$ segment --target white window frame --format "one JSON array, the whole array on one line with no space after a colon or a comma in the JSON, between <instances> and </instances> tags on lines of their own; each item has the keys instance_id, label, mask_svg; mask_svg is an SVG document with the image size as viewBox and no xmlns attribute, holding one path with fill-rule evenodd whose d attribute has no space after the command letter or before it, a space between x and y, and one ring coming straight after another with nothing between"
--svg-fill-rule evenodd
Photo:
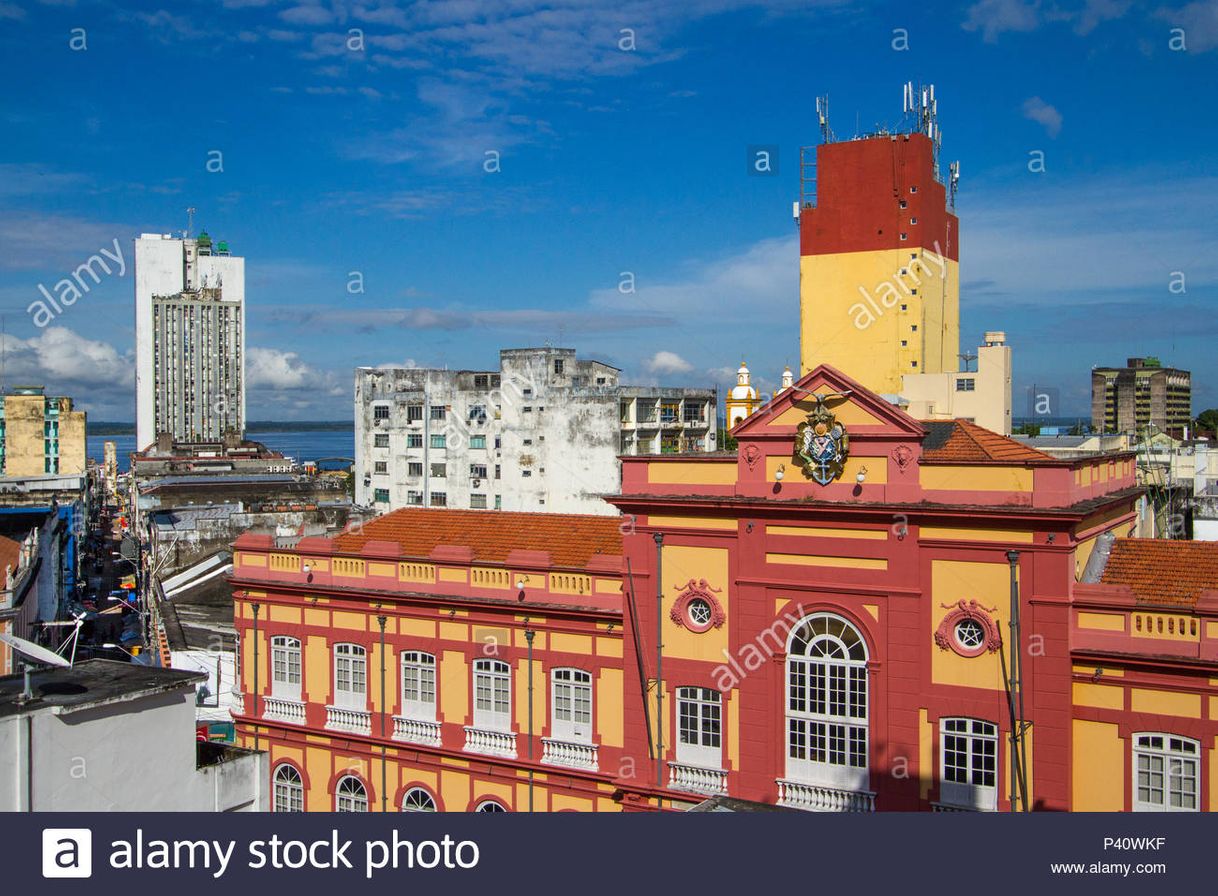
<instances>
[{"instance_id":1,"label":"white window frame","mask_svg":"<svg viewBox=\"0 0 1218 896\"><path fill-rule=\"evenodd\" d=\"M434 797L426 790L421 787L411 787L403 796L400 808L402 812L437 812L438 808Z\"/></svg>"},{"instance_id":2,"label":"white window frame","mask_svg":"<svg viewBox=\"0 0 1218 896\"><path fill-rule=\"evenodd\" d=\"M289 763L283 762L278 765L273 776L273 802L272 811L279 812L304 812L304 795L303 780L299 771Z\"/></svg>"},{"instance_id":3,"label":"white window frame","mask_svg":"<svg viewBox=\"0 0 1218 896\"><path fill-rule=\"evenodd\" d=\"M482 658L474 661L473 678L474 728L508 733L512 733L511 666L502 660Z\"/></svg>"},{"instance_id":4,"label":"white window frame","mask_svg":"<svg viewBox=\"0 0 1218 896\"><path fill-rule=\"evenodd\" d=\"M436 721L437 688L436 661L434 655L419 651L404 651L400 657L401 713L403 717L420 721Z\"/></svg>"},{"instance_id":5,"label":"white window frame","mask_svg":"<svg viewBox=\"0 0 1218 896\"><path fill-rule=\"evenodd\" d=\"M867 666L868 649L861 632L850 621L829 612L810 615L792 628L788 643L784 696L784 733L787 779L844 790L868 791L870 782L869 768L870 750L869 713L870 687Z\"/></svg>"},{"instance_id":6,"label":"white window frame","mask_svg":"<svg viewBox=\"0 0 1218 896\"><path fill-rule=\"evenodd\" d=\"M367 650L358 644L348 643L334 644L333 674L334 706L339 708L352 709L363 711L367 710ZM349 682L348 686L342 687L344 681Z\"/></svg>"},{"instance_id":7,"label":"white window frame","mask_svg":"<svg viewBox=\"0 0 1218 896\"><path fill-rule=\"evenodd\" d=\"M683 686L676 689L676 759L678 763L717 770L722 768L723 727L723 709L721 695L712 688Z\"/></svg>"},{"instance_id":8,"label":"white window frame","mask_svg":"<svg viewBox=\"0 0 1218 896\"><path fill-rule=\"evenodd\" d=\"M338 781L335 791L335 812L368 812L370 803L367 787L359 779L351 775L346 775Z\"/></svg>"},{"instance_id":9,"label":"white window frame","mask_svg":"<svg viewBox=\"0 0 1218 896\"><path fill-rule=\"evenodd\" d=\"M276 636L271 639L272 669L271 695L277 698L299 702L301 698L302 664L301 643L299 639L288 636Z\"/></svg>"},{"instance_id":10,"label":"white window frame","mask_svg":"<svg viewBox=\"0 0 1218 896\"><path fill-rule=\"evenodd\" d=\"M551 738L574 743L587 744L592 743L593 727L593 692L592 677L589 672L575 668L559 668L553 670L551 676Z\"/></svg>"},{"instance_id":11,"label":"white window frame","mask_svg":"<svg viewBox=\"0 0 1218 896\"><path fill-rule=\"evenodd\" d=\"M940 803L982 811L996 811L999 775L998 760L999 730L997 724L985 720L966 717L944 717L940 721ZM961 771L966 781L949 781L949 752L953 756L963 756L963 768L953 763L954 774L958 777ZM949 751L949 743L957 749Z\"/></svg>"},{"instance_id":12,"label":"white window frame","mask_svg":"<svg viewBox=\"0 0 1218 896\"><path fill-rule=\"evenodd\" d=\"M477 813L504 813L509 810L498 801L493 799L488 799L480 802L474 810Z\"/></svg>"},{"instance_id":13,"label":"white window frame","mask_svg":"<svg viewBox=\"0 0 1218 896\"><path fill-rule=\"evenodd\" d=\"M1194 739L1164 732L1135 732L1131 741L1133 753L1132 770L1132 807L1134 812L1200 812L1202 755L1200 743ZM1151 795L1152 799L1143 799L1143 792ZM1192 806L1183 805L1191 796ZM1170 805L1177 798L1181 805ZM1157 788L1154 782L1155 775L1159 778ZM1157 790L1158 800L1152 798ZM1191 780L1191 791L1186 787Z\"/></svg>"}]
</instances>

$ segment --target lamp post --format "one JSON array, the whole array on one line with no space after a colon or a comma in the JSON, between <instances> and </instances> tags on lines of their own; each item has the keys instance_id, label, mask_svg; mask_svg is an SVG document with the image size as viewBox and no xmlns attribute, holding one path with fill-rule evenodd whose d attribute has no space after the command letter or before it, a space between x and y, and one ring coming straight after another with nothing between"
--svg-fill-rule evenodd
<instances>
[{"instance_id":1,"label":"lamp post","mask_svg":"<svg viewBox=\"0 0 1218 896\"><path fill-rule=\"evenodd\" d=\"M259 669L258 632L258 619L260 608L260 603L254 601L251 605L253 616L253 692L254 746L255 753L259 750L260 744L258 723Z\"/></svg>"},{"instance_id":2,"label":"lamp post","mask_svg":"<svg viewBox=\"0 0 1218 896\"><path fill-rule=\"evenodd\" d=\"M386 678L385 655L385 634L387 618L385 614L380 614L376 617L380 633L380 711L381 765L381 813L387 812L387 795L386 791L387 781L387 750L385 742L386 732Z\"/></svg>"}]
</instances>

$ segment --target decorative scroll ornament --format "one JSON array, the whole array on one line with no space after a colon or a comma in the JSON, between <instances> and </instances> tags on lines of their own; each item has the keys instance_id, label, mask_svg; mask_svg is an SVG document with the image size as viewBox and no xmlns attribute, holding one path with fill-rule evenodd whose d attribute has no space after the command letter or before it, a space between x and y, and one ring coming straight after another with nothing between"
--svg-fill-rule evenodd
<instances>
[{"instance_id":1,"label":"decorative scroll ornament","mask_svg":"<svg viewBox=\"0 0 1218 896\"><path fill-rule=\"evenodd\" d=\"M826 485L841 476L849 451L849 437L843 425L837 422L835 417L824 405L825 395L812 395L817 404L797 430L795 445L795 455L802 461L805 474L821 485Z\"/></svg>"},{"instance_id":2,"label":"decorative scroll ornament","mask_svg":"<svg viewBox=\"0 0 1218 896\"><path fill-rule=\"evenodd\" d=\"M696 582L692 579L683 586L675 586L681 593L674 602L670 612L670 617L673 622L693 632L704 632L712 628L721 627L726 620L726 615L721 605L714 595L722 590L712 588L704 578Z\"/></svg>"},{"instance_id":3,"label":"decorative scroll ornament","mask_svg":"<svg viewBox=\"0 0 1218 896\"><path fill-rule=\"evenodd\" d=\"M760 458L762 454L761 450L754 444L749 444L744 451L744 458L750 471L754 468L757 462Z\"/></svg>"},{"instance_id":4,"label":"decorative scroll ornament","mask_svg":"<svg viewBox=\"0 0 1218 896\"><path fill-rule=\"evenodd\" d=\"M913 450L906 445L899 445L894 452L894 457L897 463L899 471L905 473L913 459L914 455Z\"/></svg>"},{"instance_id":5,"label":"decorative scroll ornament","mask_svg":"<svg viewBox=\"0 0 1218 896\"><path fill-rule=\"evenodd\" d=\"M987 652L997 652L1003 643L998 626L991 615L997 608L985 608L974 599L969 600L961 599L955 604L940 604L944 608L950 608L938 627L934 635L935 642L940 649L952 651L963 657L975 657Z\"/></svg>"}]
</instances>

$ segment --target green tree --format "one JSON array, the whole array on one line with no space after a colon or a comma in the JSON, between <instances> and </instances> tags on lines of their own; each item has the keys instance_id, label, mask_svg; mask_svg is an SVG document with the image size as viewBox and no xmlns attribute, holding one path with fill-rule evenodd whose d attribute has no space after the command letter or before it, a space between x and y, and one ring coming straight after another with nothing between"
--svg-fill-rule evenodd
<instances>
[{"instance_id":1,"label":"green tree","mask_svg":"<svg viewBox=\"0 0 1218 896\"><path fill-rule=\"evenodd\" d=\"M1197 428L1210 431L1218 430L1218 408L1212 408L1202 411L1197 417L1195 423Z\"/></svg>"}]
</instances>

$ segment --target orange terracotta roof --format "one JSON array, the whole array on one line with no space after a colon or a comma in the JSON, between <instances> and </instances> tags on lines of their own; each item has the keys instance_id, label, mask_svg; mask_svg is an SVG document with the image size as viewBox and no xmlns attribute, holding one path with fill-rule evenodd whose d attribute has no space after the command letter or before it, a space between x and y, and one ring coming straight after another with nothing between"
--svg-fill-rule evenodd
<instances>
[{"instance_id":1,"label":"orange terracotta roof","mask_svg":"<svg viewBox=\"0 0 1218 896\"><path fill-rule=\"evenodd\" d=\"M0 536L0 589L6 585L2 580L5 571L8 566L12 567L14 575L17 571L20 560L21 547L20 543L4 536Z\"/></svg>"},{"instance_id":2,"label":"orange terracotta roof","mask_svg":"<svg viewBox=\"0 0 1218 896\"><path fill-rule=\"evenodd\" d=\"M1157 539L1116 538L1101 581L1105 584L1129 586L1140 603L1189 606L1195 605L1202 590L1218 589L1218 542L1184 541Z\"/></svg>"},{"instance_id":3,"label":"orange terracotta roof","mask_svg":"<svg viewBox=\"0 0 1218 896\"><path fill-rule=\"evenodd\" d=\"M1047 461L1054 460L1051 456L1011 438L1000 435L970 422L962 420L944 421L920 421L929 433L923 444L923 460L950 462L1010 462Z\"/></svg>"},{"instance_id":4,"label":"orange terracotta roof","mask_svg":"<svg viewBox=\"0 0 1218 896\"><path fill-rule=\"evenodd\" d=\"M622 556L623 542L619 518L610 516L421 508L403 508L365 523L360 532L336 536L334 546L342 552L358 552L368 541L390 541L401 545L404 556L426 558L438 546L461 546L471 548L475 562L503 563L513 550L549 552L554 567L584 568L595 555Z\"/></svg>"}]
</instances>

